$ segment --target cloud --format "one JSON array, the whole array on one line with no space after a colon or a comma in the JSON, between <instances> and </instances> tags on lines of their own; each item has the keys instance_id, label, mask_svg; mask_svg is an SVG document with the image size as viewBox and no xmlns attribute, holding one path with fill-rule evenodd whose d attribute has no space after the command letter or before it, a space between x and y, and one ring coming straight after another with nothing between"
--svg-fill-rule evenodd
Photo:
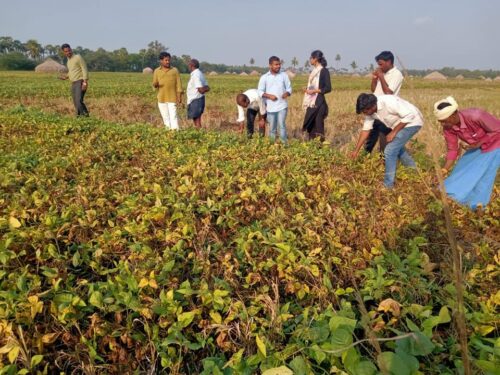
<instances>
[{"instance_id":1,"label":"cloud","mask_svg":"<svg viewBox=\"0 0 500 375\"><path fill-rule=\"evenodd\" d=\"M432 23L433 20L432 17L428 16L421 16L423 17L418 17L414 19L413 24L417 26L420 26L425 25L431 23Z\"/></svg>"}]
</instances>

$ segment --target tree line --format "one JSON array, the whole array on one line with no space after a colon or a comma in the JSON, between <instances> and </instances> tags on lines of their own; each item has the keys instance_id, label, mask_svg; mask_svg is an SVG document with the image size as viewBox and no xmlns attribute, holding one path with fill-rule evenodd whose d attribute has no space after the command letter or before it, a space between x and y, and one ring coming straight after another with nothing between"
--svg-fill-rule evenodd
<instances>
[{"instance_id":1,"label":"tree line","mask_svg":"<svg viewBox=\"0 0 500 375\"><path fill-rule=\"evenodd\" d=\"M155 39L137 53L131 53L125 48L109 51L99 47L96 51L79 46L73 47L74 53L82 55L91 71L125 72L139 72L146 67L154 68L158 66L158 56L160 52L170 49ZM59 45L48 44L44 46L34 39L28 40L24 43L9 36L1 36L0 41L0 70L33 70L36 66L47 58L51 58L60 63L65 64L65 58ZM201 69L206 72L214 71L219 73L230 72L244 72L249 73L253 70L263 73L268 68L255 66L255 60L252 56L249 61L250 65L236 65L217 64L206 62L201 62ZM484 77L494 78L500 74L498 70L479 70L457 69L450 66L437 70L448 77L455 77L462 74L465 78L477 78ZM336 54L333 65L329 67L330 71L340 74L360 73L365 74L375 69L373 63L361 69L354 60L349 65L350 69L341 67L342 56ZM191 55L172 55L172 64L182 73L189 73L188 65ZM288 65L282 60L283 66L287 65L295 71L308 72L310 68L308 58L301 67L297 57L293 57ZM409 69L408 74L415 76L424 76L432 70L423 70Z\"/></svg>"}]
</instances>

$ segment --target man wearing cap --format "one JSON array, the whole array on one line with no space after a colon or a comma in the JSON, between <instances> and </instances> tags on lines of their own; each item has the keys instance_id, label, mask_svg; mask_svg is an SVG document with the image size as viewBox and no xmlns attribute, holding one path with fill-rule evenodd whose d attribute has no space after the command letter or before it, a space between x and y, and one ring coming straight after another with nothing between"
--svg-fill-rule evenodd
<instances>
[{"instance_id":1,"label":"man wearing cap","mask_svg":"<svg viewBox=\"0 0 500 375\"><path fill-rule=\"evenodd\" d=\"M457 201L474 209L479 205L486 205L490 200L498 169L500 165L500 120L482 109L474 108L459 110L458 104L454 98L450 96L435 103L434 108L434 115L443 127L447 148L446 160L443 170L446 174L458 158L459 150L459 139L466 144L467 151L458 161L451 174L445 181L445 188L448 195Z\"/></svg>"}]
</instances>

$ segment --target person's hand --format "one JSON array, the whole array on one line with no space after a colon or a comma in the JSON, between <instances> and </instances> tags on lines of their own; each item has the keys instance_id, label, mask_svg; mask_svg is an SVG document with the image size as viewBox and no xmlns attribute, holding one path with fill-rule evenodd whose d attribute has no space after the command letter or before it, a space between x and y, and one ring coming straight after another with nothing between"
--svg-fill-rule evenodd
<instances>
[{"instance_id":1,"label":"person's hand","mask_svg":"<svg viewBox=\"0 0 500 375\"><path fill-rule=\"evenodd\" d=\"M265 119L263 118L258 120L258 124L259 128L265 128Z\"/></svg>"},{"instance_id":2,"label":"person's hand","mask_svg":"<svg viewBox=\"0 0 500 375\"><path fill-rule=\"evenodd\" d=\"M285 99L291 95L287 92L286 92L282 95L282 99Z\"/></svg>"},{"instance_id":3,"label":"person's hand","mask_svg":"<svg viewBox=\"0 0 500 375\"><path fill-rule=\"evenodd\" d=\"M81 85L81 87L82 91L86 91L88 87L88 83L85 81L83 81Z\"/></svg>"},{"instance_id":4,"label":"person's hand","mask_svg":"<svg viewBox=\"0 0 500 375\"><path fill-rule=\"evenodd\" d=\"M270 94L269 93L267 98L273 101L277 101L278 100L277 96Z\"/></svg>"},{"instance_id":5,"label":"person's hand","mask_svg":"<svg viewBox=\"0 0 500 375\"><path fill-rule=\"evenodd\" d=\"M157 89L160 87L159 82L155 82L154 84L153 82L153 86L156 90Z\"/></svg>"},{"instance_id":6,"label":"person's hand","mask_svg":"<svg viewBox=\"0 0 500 375\"><path fill-rule=\"evenodd\" d=\"M307 89L305 90L306 94L311 95L312 95L316 94L316 90L311 89Z\"/></svg>"},{"instance_id":7,"label":"person's hand","mask_svg":"<svg viewBox=\"0 0 500 375\"><path fill-rule=\"evenodd\" d=\"M383 77L383 73L381 69L379 68L378 68L374 70L372 74L372 78L375 79L379 79L382 75Z\"/></svg>"},{"instance_id":8,"label":"person's hand","mask_svg":"<svg viewBox=\"0 0 500 375\"><path fill-rule=\"evenodd\" d=\"M238 131L239 133L243 133L244 129L244 124L243 122L239 122L238 125Z\"/></svg>"},{"instance_id":9,"label":"person's hand","mask_svg":"<svg viewBox=\"0 0 500 375\"><path fill-rule=\"evenodd\" d=\"M58 79L62 80L66 80L68 77L66 75L62 75L62 74L58 76Z\"/></svg>"},{"instance_id":10,"label":"person's hand","mask_svg":"<svg viewBox=\"0 0 500 375\"><path fill-rule=\"evenodd\" d=\"M352 151L349 155L351 159L357 159L359 155L359 151Z\"/></svg>"},{"instance_id":11,"label":"person's hand","mask_svg":"<svg viewBox=\"0 0 500 375\"><path fill-rule=\"evenodd\" d=\"M392 130L386 137L387 142L389 143L393 141L397 134L398 133L394 130Z\"/></svg>"},{"instance_id":12,"label":"person's hand","mask_svg":"<svg viewBox=\"0 0 500 375\"><path fill-rule=\"evenodd\" d=\"M471 150L479 148L482 146L482 142L477 142L473 144L462 144L462 147L466 150Z\"/></svg>"}]
</instances>

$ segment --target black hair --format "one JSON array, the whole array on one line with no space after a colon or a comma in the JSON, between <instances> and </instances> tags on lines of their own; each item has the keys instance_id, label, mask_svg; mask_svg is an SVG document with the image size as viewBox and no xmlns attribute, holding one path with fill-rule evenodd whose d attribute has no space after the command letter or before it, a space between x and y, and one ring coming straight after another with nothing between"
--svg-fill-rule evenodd
<instances>
[{"instance_id":1,"label":"black hair","mask_svg":"<svg viewBox=\"0 0 500 375\"><path fill-rule=\"evenodd\" d=\"M237 95L236 100L237 104L238 104L243 101L248 102L249 102L249 100L248 96L242 93L241 93Z\"/></svg>"},{"instance_id":2,"label":"black hair","mask_svg":"<svg viewBox=\"0 0 500 375\"><path fill-rule=\"evenodd\" d=\"M197 70L200 66L200 64L198 60L196 59L191 59L190 62L190 64L194 66Z\"/></svg>"},{"instance_id":3,"label":"black hair","mask_svg":"<svg viewBox=\"0 0 500 375\"><path fill-rule=\"evenodd\" d=\"M356 104L356 113L359 114L363 112L364 110L372 107L377 104L377 97L373 94L369 94L363 93L358 96Z\"/></svg>"},{"instance_id":4,"label":"black hair","mask_svg":"<svg viewBox=\"0 0 500 375\"><path fill-rule=\"evenodd\" d=\"M69 48L71 49L70 45L67 43L65 43L61 45L61 50L64 50L65 48Z\"/></svg>"},{"instance_id":5,"label":"black hair","mask_svg":"<svg viewBox=\"0 0 500 375\"><path fill-rule=\"evenodd\" d=\"M326 68L327 64L327 60L325 59L322 51L318 50L314 50L311 54L311 58L315 58L322 66Z\"/></svg>"},{"instance_id":6,"label":"black hair","mask_svg":"<svg viewBox=\"0 0 500 375\"><path fill-rule=\"evenodd\" d=\"M439 110L441 110L447 107L451 106L451 104L447 102L443 102L441 103L437 106L438 111Z\"/></svg>"},{"instance_id":7,"label":"black hair","mask_svg":"<svg viewBox=\"0 0 500 375\"><path fill-rule=\"evenodd\" d=\"M281 62L280 58L279 58L276 56L271 56L269 59L269 65L270 65L275 61Z\"/></svg>"},{"instance_id":8,"label":"black hair","mask_svg":"<svg viewBox=\"0 0 500 375\"><path fill-rule=\"evenodd\" d=\"M161 52L159 55L159 60L162 60L167 57L171 58L171 57L170 53L166 52Z\"/></svg>"},{"instance_id":9,"label":"black hair","mask_svg":"<svg viewBox=\"0 0 500 375\"><path fill-rule=\"evenodd\" d=\"M386 61L390 61L392 65L393 63L394 65L394 56L392 52L390 51L383 51L375 57L375 61L381 60Z\"/></svg>"}]
</instances>

